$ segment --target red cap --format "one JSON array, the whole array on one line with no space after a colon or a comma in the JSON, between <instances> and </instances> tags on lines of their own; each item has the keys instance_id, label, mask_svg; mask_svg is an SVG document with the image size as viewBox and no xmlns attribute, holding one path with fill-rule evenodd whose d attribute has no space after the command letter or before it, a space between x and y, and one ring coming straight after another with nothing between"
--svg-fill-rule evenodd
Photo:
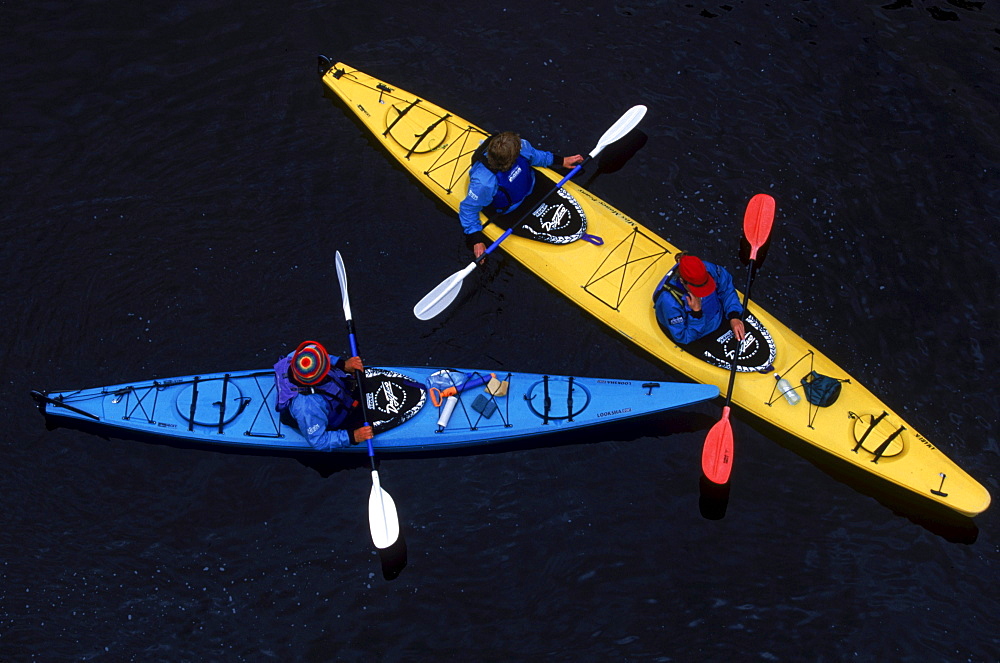
<instances>
[{"instance_id":1,"label":"red cap","mask_svg":"<svg viewBox=\"0 0 1000 663\"><path fill-rule=\"evenodd\" d=\"M689 292L697 297L704 297L714 292L716 288L716 284L709 274L702 260L692 255L682 255L678 262L678 272L680 277L684 282Z\"/></svg>"}]
</instances>

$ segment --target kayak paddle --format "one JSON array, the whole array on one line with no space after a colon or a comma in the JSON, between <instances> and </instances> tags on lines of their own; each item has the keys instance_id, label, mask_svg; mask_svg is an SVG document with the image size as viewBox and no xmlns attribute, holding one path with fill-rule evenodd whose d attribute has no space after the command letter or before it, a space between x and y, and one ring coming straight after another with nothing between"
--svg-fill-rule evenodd
<instances>
[{"instance_id":1,"label":"kayak paddle","mask_svg":"<svg viewBox=\"0 0 1000 663\"><path fill-rule=\"evenodd\" d=\"M374 459L374 451L371 439L367 439L368 455L371 463L372 487L368 505L370 529L374 545L380 549L388 548L397 540L399 533L399 523L395 505L391 497L381 486ZM350 342L352 356L359 356L357 346L347 287L346 271L339 250L335 255L337 273L341 291L344 311ZM356 371L355 374L359 389L360 403L366 426L370 426L366 406L362 371Z\"/></svg>"},{"instance_id":2,"label":"kayak paddle","mask_svg":"<svg viewBox=\"0 0 1000 663\"><path fill-rule=\"evenodd\" d=\"M463 280L516 229L526 221L535 208L532 207L514 224L486 249L482 255L463 269L448 277L417 303L414 309L414 315L421 320L428 320L438 315L454 301L460 291ZM638 125L648 109L643 105L636 105L630 109L609 128L600 139L597 145L581 163L577 165L547 193L541 203L558 190L570 179L589 161L596 156L607 146L622 138Z\"/></svg>"},{"instance_id":3,"label":"kayak paddle","mask_svg":"<svg viewBox=\"0 0 1000 663\"><path fill-rule=\"evenodd\" d=\"M709 431L704 444L702 456L702 468L706 477L714 483L722 485L728 482L732 468L733 452L733 434L730 420L730 407L741 343L737 339L736 349L732 358L726 398L721 418ZM745 320L752 282L754 265L758 250L767 242L772 228L775 210L775 200L767 194L757 194L749 200L744 219L744 234L751 246L747 282L744 294L741 321Z\"/></svg>"}]
</instances>

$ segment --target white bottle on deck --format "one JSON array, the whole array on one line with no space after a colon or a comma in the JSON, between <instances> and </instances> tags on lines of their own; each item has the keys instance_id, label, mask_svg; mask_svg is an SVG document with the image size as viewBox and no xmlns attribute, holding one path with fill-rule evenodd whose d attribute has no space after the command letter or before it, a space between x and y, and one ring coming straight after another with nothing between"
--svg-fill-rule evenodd
<instances>
[{"instance_id":1,"label":"white bottle on deck","mask_svg":"<svg viewBox=\"0 0 1000 663\"><path fill-rule=\"evenodd\" d=\"M437 424L439 428L439 432L445 429L448 424L458 401L457 396L448 396L443 404Z\"/></svg>"},{"instance_id":2,"label":"white bottle on deck","mask_svg":"<svg viewBox=\"0 0 1000 663\"><path fill-rule=\"evenodd\" d=\"M801 396L795 390L789 381L776 373L775 378L778 384L778 390L790 405L796 405L801 400Z\"/></svg>"}]
</instances>

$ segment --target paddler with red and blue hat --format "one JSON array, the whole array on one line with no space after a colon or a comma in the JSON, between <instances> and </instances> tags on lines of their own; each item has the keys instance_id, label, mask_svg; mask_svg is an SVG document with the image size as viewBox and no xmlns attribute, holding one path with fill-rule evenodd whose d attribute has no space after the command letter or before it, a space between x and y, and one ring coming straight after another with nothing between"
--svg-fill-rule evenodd
<instances>
[{"instance_id":1,"label":"paddler with red and blue hat","mask_svg":"<svg viewBox=\"0 0 1000 663\"><path fill-rule=\"evenodd\" d=\"M677 253L675 267L669 271L654 296L654 306L658 322L678 344L684 345L711 335L715 332L730 329L739 341L743 341L745 334L744 324L741 319L743 308L729 272L724 268L687 253Z\"/></svg>"},{"instance_id":2,"label":"paddler with red and blue hat","mask_svg":"<svg viewBox=\"0 0 1000 663\"><path fill-rule=\"evenodd\" d=\"M304 341L294 351L274 364L277 393L276 410L283 415L289 415L312 447L323 452L372 439L372 427L364 425L363 415L354 394L355 385L352 373L365 370L359 357L341 358L331 357L323 345L315 341Z\"/></svg>"}]
</instances>

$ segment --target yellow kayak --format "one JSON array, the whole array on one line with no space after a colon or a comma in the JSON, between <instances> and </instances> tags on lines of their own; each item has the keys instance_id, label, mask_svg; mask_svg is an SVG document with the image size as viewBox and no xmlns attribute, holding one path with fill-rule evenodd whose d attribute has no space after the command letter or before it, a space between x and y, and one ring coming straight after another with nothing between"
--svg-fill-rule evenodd
<instances>
[{"instance_id":1,"label":"yellow kayak","mask_svg":"<svg viewBox=\"0 0 1000 663\"><path fill-rule=\"evenodd\" d=\"M987 490L895 412L849 374L751 300L750 312L759 322L756 336L766 357L760 370L739 373L731 397L733 405L760 418L764 422L865 472L970 518L984 511L992 500ZM581 308L691 380L727 389L730 369L707 361L678 346L657 323L652 298L679 249L577 184L569 180L554 203L585 217L585 238L600 240L551 243L512 234L501 246L510 255ZM423 185L456 211L466 192L474 151L489 134L481 128L420 97L340 63L333 64L320 57L320 72L324 83L354 112L384 147ZM831 404L813 405L802 382L814 373L836 380L841 392ZM536 169L541 178L536 189L547 189L562 179L554 170ZM779 391L776 373L793 385L799 402L792 404ZM504 231L490 222L482 231L494 242Z\"/></svg>"}]
</instances>

